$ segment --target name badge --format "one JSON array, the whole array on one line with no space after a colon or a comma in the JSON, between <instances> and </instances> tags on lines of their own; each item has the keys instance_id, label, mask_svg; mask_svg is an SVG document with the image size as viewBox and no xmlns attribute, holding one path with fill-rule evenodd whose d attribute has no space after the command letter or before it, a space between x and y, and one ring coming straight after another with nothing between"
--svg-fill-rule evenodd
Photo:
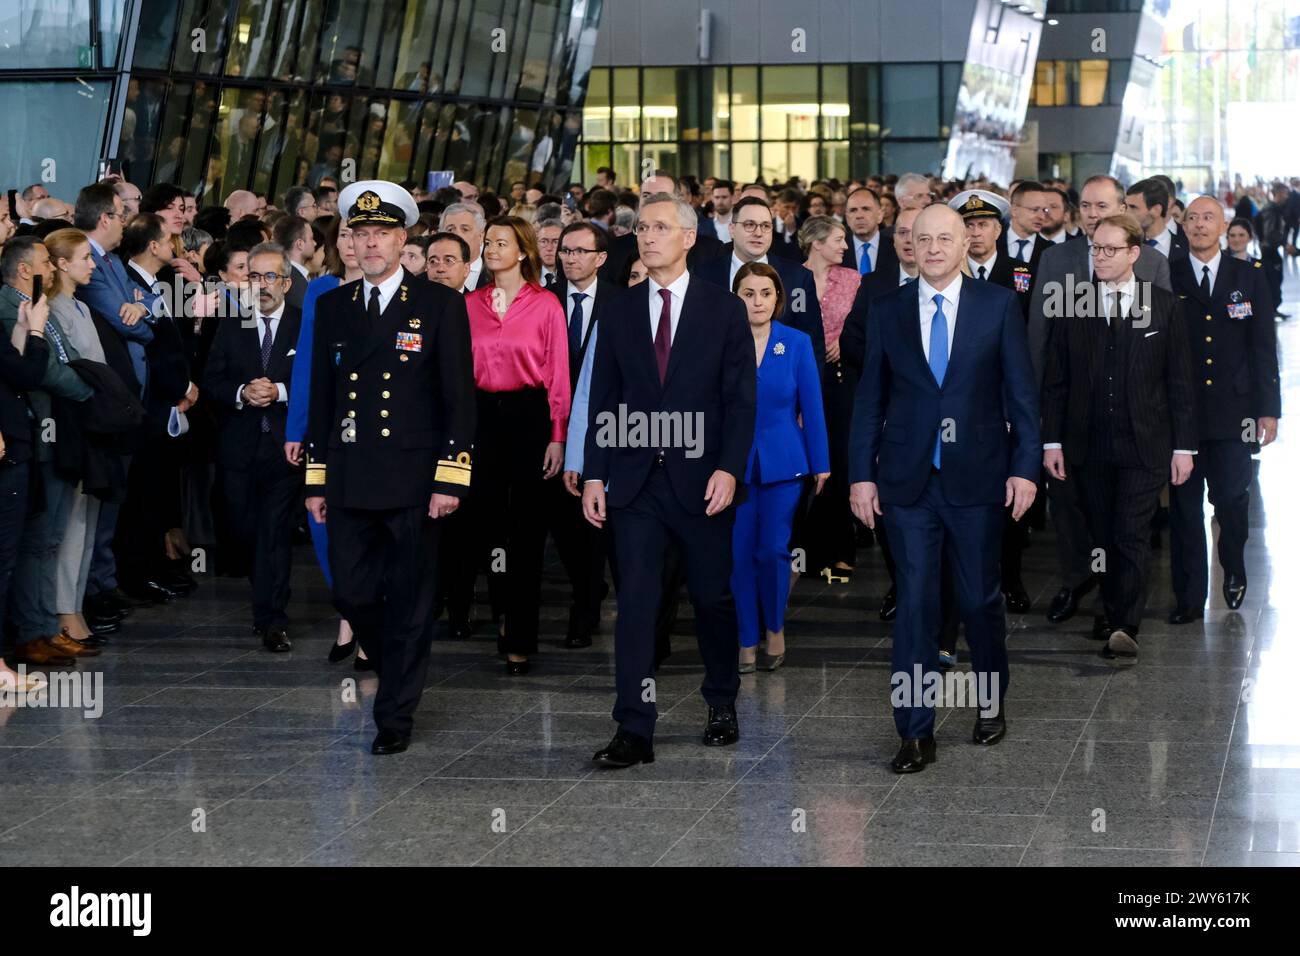
<instances>
[{"instance_id":1,"label":"name badge","mask_svg":"<svg viewBox=\"0 0 1300 956\"><path fill-rule=\"evenodd\" d=\"M422 334L411 332L397 332L396 349L405 352L422 352Z\"/></svg>"},{"instance_id":2,"label":"name badge","mask_svg":"<svg viewBox=\"0 0 1300 956\"><path fill-rule=\"evenodd\" d=\"M1032 276L1027 270L1020 269L1016 269L1013 273L1014 288L1017 293L1029 293Z\"/></svg>"},{"instance_id":3,"label":"name badge","mask_svg":"<svg viewBox=\"0 0 1300 956\"><path fill-rule=\"evenodd\" d=\"M1253 315L1251 301L1247 300L1239 303L1228 303L1227 308L1229 318L1235 320L1242 320Z\"/></svg>"},{"instance_id":4,"label":"name badge","mask_svg":"<svg viewBox=\"0 0 1300 956\"><path fill-rule=\"evenodd\" d=\"M332 346L334 354L334 363L337 368L341 363L342 355L345 344L344 342L335 342Z\"/></svg>"}]
</instances>

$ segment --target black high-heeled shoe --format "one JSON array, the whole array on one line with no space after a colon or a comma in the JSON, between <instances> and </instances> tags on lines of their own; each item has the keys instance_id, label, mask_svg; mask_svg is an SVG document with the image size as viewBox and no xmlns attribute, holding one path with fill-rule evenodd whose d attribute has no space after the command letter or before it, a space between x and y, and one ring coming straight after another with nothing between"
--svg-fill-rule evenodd
<instances>
[{"instance_id":1,"label":"black high-heeled shoe","mask_svg":"<svg viewBox=\"0 0 1300 956\"><path fill-rule=\"evenodd\" d=\"M358 655L354 662L353 666L355 671L364 672L374 671L376 669L374 663L371 659L363 658Z\"/></svg>"},{"instance_id":2,"label":"black high-heeled shoe","mask_svg":"<svg viewBox=\"0 0 1300 956\"><path fill-rule=\"evenodd\" d=\"M328 656L328 662L332 664L342 662L352 655L356 649L357 645L357 641L355 635L350 641L345 644L336 644L331 647Z\"/></svg>"}]
</instances>

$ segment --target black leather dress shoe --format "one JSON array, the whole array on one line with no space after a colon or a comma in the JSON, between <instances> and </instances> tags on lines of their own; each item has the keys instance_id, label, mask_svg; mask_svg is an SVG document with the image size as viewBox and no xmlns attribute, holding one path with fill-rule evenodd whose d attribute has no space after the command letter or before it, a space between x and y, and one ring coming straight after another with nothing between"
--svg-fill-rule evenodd
<instances>
[{"instance_id":1,"label":"black leather dress shoe","mask_svg":"<svg viewBox=\"0 0 1300 956\"><path fill-rule=\"evenodd\" d=\"M1204 608L1198 608L1178 607L1168 616L1168 623L1175 625L1180 625L1190 623L1204 618Z\"/></svg>"},{"instance_id":2,"label":"black leather dress shoe","mask_svg":"<svg viewBox=\"0 0 1300 956\"><path fill-rule=\"evenodd\" d=\"M928 764L936 761L937 751L934 736L921 739L904 739L898 752L891 762L890 766L893 771L900 774L920 772Z\"/></svg>"},{"instance_id":3,"label":"black leather dress shoe","mask_svg":"<svg viewBox=\"0 0 1300 956\"><path fill-rule=\"evenodd\" d=\"M724 705L719 707L710 707L702 741L705 746L724 746L732 744L739 740L738 720L735 705Z\"/></svg>"},{"instance_id":4,"label":"black leather dress shoe","mask_svg":"<svg viewBox=\"0 0 1300 956\"><path fill-rule=\"evenodd\" d=\"M372 755L390 755L400 753L408 749L410 740L409 735L393 730L380 730L372 744L371 751Z\"/></svg>"},{"instance_id":5,"label":"black leather dress shoe","mask_svg":"<svg viewBox=\"0 0 1300 956\"><path fill-rule=\"evenodd\" d=\"M328 654L328 663L338 663L345 660L354 653L359 643L354 636L350 641L341 645L336 643L332 645Z\"/></svg>"},{"instance_id":6,"label":"black leather dress shoe","mask_svg":"<svg viewBox=\"0 0 1300 956\"><path fill-rule=\"evenodd\" d=\"M654 754L651 741L620 729L607 746L593 755L593 763L604 767L620 769L632 766L638 763L654 763Z\"/></svg>"},{"instance_id":7,"label":"black leather dress shoe","mask_svg":"<svg viewBox=\"0 0 1300 956\"><path fill-rule=\"evenodd\" d=\"M1094 618L1093 628L1090 635L1091 639L1102 641L1108 640L1114 629L1110 622L1103 616L1098 616Z\"/></svg>"},{"instance_id":8,"label":"black leather dress shoe","mask_svg":"<svg viewBox=\"0 0 1300 956\"><path fill-rule=\"evenodd\" d=\"M1080 599L1092 590L1096 586L1097 580L1093 575L1077 587L1063 586L1054 597L1049 607L1047 618L1051 623L1062 623L1072 617L1077 612Z\"/></svg>"},{"instance_id":9,"label":"black leather dress shoe","mask_svg":"<svg viewBox=\"0 0 1300 956\"><path fill-rule=\"evenodd\" d=\"M269 651L278 653L292 651L292 645L287 634L283 629L271 628L260 632L264 647Z\"/></svg>"},{"instance_id":10,"label":"black leather dress shoe","mask_svg":"<svg viewBox=\"0 0 1300 956\"><path fill-rule=\"evenodd\" d=\"M121 629L121 624L117 622L105 621L92 621L88 619L87 623L93 635L108 635L118 633Z\"/></svg>"},{"instance_id":11,"label":"black leather dress shoe","mask_svg":"<svg viewBox=\"0 0 1300 956\"><path fill-rule=\"evenodd\" d=\"M585 627L580 625L575 621L571 619L569 623L564 642L566 648L583 648L592 646L591 632Z\"/></svg>"},{"instance_id":12,"label":"black leather dress shoe","mask_svg":"<svg viewBox=\"0 0 1300 956\"><path fill-rule=\"evenodd\" d=\"M878 616L882 622L889 622L895 620L897 608L896 601L896 587L891 587L882 601L879 609Z\"/></svg>"},{"instance_id":13,"label":"black leather dress shoe","mask_svg":"<svg viewBox=\"0 0 1300 956\"><path fill-rule=\"evenodd\" d=\"M1000 741L1006 735L1006 721L1004 713L1000 712L996 717L977 717L974 728L972 738L973 742L978 745L990 746Z\"/></svg>"},{"instance_id":14,"label":"black leather dress shoe","mask_svg":"<svg viewBox=\"0 0 1300 956\"><path fill-rule=\"evenodd\" d=\"M1242 605L1247 589L1247 582L1244 577L1232 574L1225 577L1223 585L1223 595L1229 609L1236 610Z\"/></svg>"},{"instance_id":15,"label":"black leather dress shoe","mask_svg":"<svg viewBox=\"0 0 1300 956\"><path fill-rule=\"evenodd\" d=\"M354 671L361 672L372 672L377 670L375 663L373 659L365 658L358 654L354 660L353 665Z\"/></svg>"},{"instance_id":16,"label":"black leather dress shoe","mask_svg":"<svg viewBox=\"0 0 1300 956\"><path fill-rule=\"evenodd\" d=\"M187 595L197 588L197 581L185 571L171 570L159 576L158 583L179 595Z\"/></svg>"},{"instance_id":17,"label":"black leather dress shoe","mask_svg":"<svg viewBox=\"0 0 1300 956\"><path fill-rule=\"evenodd\" d=\"M146 581L138 584L126 586L123 589L126 594L132 598L145 604L161 604L169 602L177 596L174 592L155 581Z\"/></svg>"},{"instance_id":18,"label":"black leather dress shoe","mask_svg":"<svg viewBox=\"0 0 1300 956\"><path fill-rule=\"evenodd\" d=\"M101 592L86 600L121 610L127 610L140 607L148 606L151 602L147 600L142 600L128 595L118 587L108 591Z\"/></svg>"},{"instance_id":19,"label":"black leather dress shoe","mask_svg":"<svg viewBox=\"0 0 1300 956\"><path fill-rule=\"evenodd\" d=\"M506 660L506 673L510 676L520 676L527 675L531 669L531 663L529 660L517 661Z\"/></svg>"},{"instance_id":20,"label":"black leather dress shoe","mask_svg":"<svg viewBox=\"0 0 1300 956\"><path fill-rule=\"evenodd\" d=\"M88 623L121 623L129 615L129 610L104 603L96 603L87 598L83 605L83 615Z\"/></svg>"},{"instance_id":21,"label":"black leather dress shoe","mask_svg":"<svg viewBox=\"0 0 1300 956\"><path fill-rule=\"evenodd\" d=\"M80 643L92 647L102 647L110 643L109 638L105 635L93 633L84 638L80 639Z\"/></svg>"},{"instance_id":22,"label":"black leather dress shoe","mask_svg":"<svg viewBox=\"0 0 1300 956\"><path fill-rule=\"evenodd\" d=\"M1022 614L1028 612L1031 608L1032 602L1022 583L1017 580L1010 588L1003 591L1007 609L1012 613Z\"/></svg>"}]
</instances>

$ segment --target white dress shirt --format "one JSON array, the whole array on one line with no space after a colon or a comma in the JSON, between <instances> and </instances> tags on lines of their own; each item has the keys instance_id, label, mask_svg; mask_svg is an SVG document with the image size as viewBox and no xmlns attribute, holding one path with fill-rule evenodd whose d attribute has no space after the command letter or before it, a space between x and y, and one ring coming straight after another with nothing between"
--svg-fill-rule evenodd
<instances>
[{"instance_id":1,"label":"white dress shirt","mask_svg":"<svg viewBox=\"0 0 1300 956\"><path fill-rule=\"evenodd\" d=\"M670 346L675 339L679 324L685 295L690 279L689 271L684 270L682 274L666 287L660 285L650 276L646 281L649 285L649 306L650 334L653 341L658 328L662 304L660 289L667 288L670 292Z\"/></svg>"},{"instance_id":2,"label":"white dress shirt","mask_svg":"<svg viewBox=\"0 0 1300 956\"><path fill-rule=\"evenodd\" d=\"M582 301L583 319L583 325L580 331L579 342L584 341L587 336L587 332L591 325L598 282L597 277L594 273L587 288L578 288L572 285L568 287L565 298L566 330L573 314L574 306L573 294L583 293L588 297Z\"/></svg>"},{"instance_id":3,"label":"white dress shirt","mask_svg":"<svg viewBox=\"0 0 1300 956\"><path fill-rule=\"evenodd\" d=\"M865 248L868 252L872 272L876 269L879 253L880 234L878 229L870 240L864 241L853 234L853 244L855 255L855 260L859 265L859 270L861 273L861 263Z\"/></svg>"},{"instance_id":4,"label":"white dress shirt","mask_svg":"<svg viewBox=\"0 0 1300 956\"><path fill-rule=\"evenodd\" d=\"M734 288L735 277L738 272L746 263L739 259L734 252L731 258L728 286L729 290ZM765 264L769 264L768 255L764 255L752 261Z\"/></svg>"},{"instance_id":5,"label":"white dress shirt","mask_svg":"<svg viewBox=\"0 0 1300 956\"><path fill-rule=\"evenodd\" d=\"M904 270L900 264L899 269L899 276L898 283L900 287L913 279L917 276L912 276L907 273L905 269Z\"/></svg>"},{"instance_id":6,"label":"white dress shirt","mask_svg":"<svg viewBox=\"0 0 1300 956\"><path fill-rule=\"evenodd\" d=\"M930 358L930 333L937 307L932 298L937 294L943 297L943 312L947 322L948 355L950 363L963 276L959 273L942 292L931 286L923 276L919 277L918 284L921 341L927 362Z\"/></svg>"},{"instance_id":7,"label":"white dress shirt","mask_svg":"<svg viewBox=\"0 0 1300 956\"><path fill-rule=\"evenodd\" d=\"M1189 261L1193 271L1194 279L1199 286L1204 269L1208 268L1210 288L1214 289L1222 258L1222 251L1216 250L1215 254L1211 260L1202 262L1194 253L1189 254Z\"/></svg>"},{"instance_id":8,"label":"white dress shirt","mask_svg":"<svg viewBox=\"0 0 1300 956\"><path fill-rule=\"evenodd\" d=\"M1064 224L1055 234L1041 234L1046 241L1053 244L1058 244L1063 242L1070 237Z\"/></svg>"},{"instance_id":9,"label":"white dress shirt","mask_svg":"<svg viewBox=\"0 0 1300 956\"><path fill-rule=\"evenodd\" d=\"M982 267L985 271L985 275L983 277L986 281L991 275L997 260L997 254L995 249L986 262L982 263L978 263L972 258L968 257L968 265L974 278L980 278L979 271Z\"/></svg>"},{"instance_id":10,"label":"white dress shirt","mask_svg":"<svg viewBox=\"0 0 1300 956\"><path fill-rule=\"evenodd\" d=\"M1008 225L1006 233L1008 253L1014 259L1027 263L1032 259L1035 247L1036 239L1035 235L1023 236L1016 233L1013 227ZM1023 240L1029 242L1024 248L1023 258L1017 255L1017 250L1021 247L1017 244Z\"/></svg>"},{"instance_id":11,"label":"white dress shirt","mask_svg":"<svg viewBox=\"0 0 1300 956\"><path fill-rule=\"evenodd\" d=\"M474 291L478 286L479 279L483 269L483 260L481 255L469 265L469 270L465 284L460 291L464 292Z\"/></svg>"},{"instance_id":12,"label":"white dress shirt","mask_svg":"<svg viewBox=\"0 0 1300 956\"><path fill-rule=\"evenodd\" d=\"M404 280L405 272L400 266L393 274L378 285L380 310L382 314ZM363 278L362 298L364 306L368 309L371 289L376 287L370 280Z\"/></svg>"},{"instance_id":13,"label":"white dress shirt","mask_svg":"<svg viewBox=\"0 0 1300 956\"><path fill-rule=\"evenodd\" d=\"M732 217L729 213L725 218L714 214L714 225L717 238L724 243L732 241L731 225L732 221Z\"/></svg>"},{"instance_id":14,"label":"white dress shirt","mask_svg":"<svg viewBox=\"0 0 1300 956\"><path fill-rule=\"evenodd\" d=\"M1168 258L1170 254L1173 236L1171 232L1167 230L1163 230L1158 236L1153 237L1155 243L1154 248L1164 256ZM1149 240L1144 240L1144 244L1150 244Z\"/></svg>"},{"instance_id":15,"label":"white dress shirt","mask_svg":"<svg viewBox=\"0 0 1300 956\"><path fill-rule=\"evenodd\" d=\"M259 347L265 332L265 323L269 322L271 330L272 341L274 344L285 306L283 300L280 306L272 313L263 316L255 306L254 315ZM288 402L288 393L285 384L281 382L276 383L278 393L277 402ZM237 409L242 410L244 403L242 395L244 385L238 385L235 402Z\"/></svg>"},{"instance_id":16,"label":"white dress shirt","mask_svg":"<svg viewBox=\"0 0 1300 956\"><path fill-rule=\"evenodd\" d=\"M290 266L294 269L305 279L310 280L309 272L305 266L291 259L290 260Z\"/></svg>"}]
</instances>

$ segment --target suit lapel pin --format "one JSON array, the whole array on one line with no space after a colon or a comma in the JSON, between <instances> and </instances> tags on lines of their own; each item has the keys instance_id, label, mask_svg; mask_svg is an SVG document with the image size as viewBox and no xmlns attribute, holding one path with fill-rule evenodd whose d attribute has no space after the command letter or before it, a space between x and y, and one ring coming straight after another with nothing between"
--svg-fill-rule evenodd
<instances>
[{"instance_id":1,"label":"suit lapel pin","mask_svg":"<svg viewBox=\"0 0 1300 956\"><path fill-rule=\"evenodd\" d=\"M775 344L773 351L773 355L783 355L785 352L785 345L782 341Z\"/></svg>"}]
</instances>

